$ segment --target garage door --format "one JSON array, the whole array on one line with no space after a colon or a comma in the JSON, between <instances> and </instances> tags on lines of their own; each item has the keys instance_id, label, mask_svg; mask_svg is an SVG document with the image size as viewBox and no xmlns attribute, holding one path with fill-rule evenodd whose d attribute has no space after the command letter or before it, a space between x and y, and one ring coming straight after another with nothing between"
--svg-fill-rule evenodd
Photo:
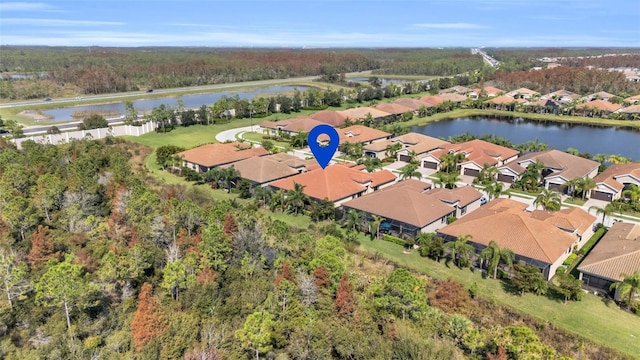
<instances>
[{"instance_id":1,"label":"garage door","mask_svg":"<svg viewBox=\"0 0 640 360\"><path fill-rule=\"evenodd\" d=\"M599 191L592 191L590 197L593 199L607 201L612 201L613 194L608 193Z\"/></svg>"},{"instance_id":2,"label":"garage door","mask_svg":"<svg viewBox=\"0 0 640 360\"><path fill-rule=\"evenodd\" d=\"M437 163L433 162L425 161L423 163L423 167L426 168L433 169L437 169Z\"/></svg>"},{"instance_id":3,"label":"garage door","mask_svg":"<svg viewBox=\"0 0 640 360\"><path fill-rule=\"evenodd\" d=\"M464 175L472 176L477 177L479 174L480 170L465 168L464 171Z\"/></svg>"},{"instance_id":4,"label":"garage door","mask_svg":"<svg viewBox=\"0 0 640 360\"><path fill-rule=\"evenodd\" d=\"M497 179L499 181L507 183L513 183L514 181L514 177L512 176L507 175L503 174L498 174Z\"/></svg>"},{"instance_id":5,"label":"garage door","mask_svg":"<svg viewBox=\"0 0 640 360\"><path fill-rule=\"evenodd\" d=\"M550 191L554 189L561 193L565 193L564 192L566 188L562 185L561 184L549 183L548 187Z\"/></svg>"},{"instance_id":6,"label":"garage door","mask_svg":"<svg viewBox=\"0 0 640 360\"><path fill-rule=\"evenodd\" d=\"M407 155L399 155L399 159L400 161L409 162L411 161L411 156Z\"/></svg>"}]
</instances>

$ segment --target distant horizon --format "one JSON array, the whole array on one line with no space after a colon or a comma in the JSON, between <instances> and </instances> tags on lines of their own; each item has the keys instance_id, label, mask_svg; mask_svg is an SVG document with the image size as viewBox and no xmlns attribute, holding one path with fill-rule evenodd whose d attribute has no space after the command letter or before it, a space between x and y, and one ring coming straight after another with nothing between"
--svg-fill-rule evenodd
<instances>
[{"instance_id":1,"label":"distant horizon","mask_svg":"<svg viewBox=\"0 0 640 360\"><path fill-rule=\"evenodd\" d=\"M408 50L415 49L469 49L473 48L484 49L526 49L537 50L541 49L576 50L584 49L615 50L623 50L627 49L640 51L640 46L574 46L469 46L359 46L355 45L351 46L319 46L315 47L293 46L246 46L240 45L234 46L230 45L224 46L192 45L193 46L179 45L155 45L127 46L97 45L42 45L0 44L0 47L27 48L67 48L71 49L94 48L117 49L152 49L173 48L177 49L181 48L196 49L254 49L277 50L292 50L339 49L343 50L350 49L362 50L397 49L404 49Z\"/></svg>"},{"instance_id":2,"label":"distant horizon","mask_svg":"<svg viewBox=\"0 0 640 360\"><path fill-rule=\"evenodd\" d=\"M0 3L0 46L131 47L288 48L465 48L476 47L499 48L640 48L640 1L634 0L567 0L560 2L549 0L459 0L455 1L433 0L427 1L405 0L392 1L370 0L313 0L301 2L289 0L186 0L182 1L120 0L83 2L75 0L12 1Z\"/></svg>"}]
</instances>

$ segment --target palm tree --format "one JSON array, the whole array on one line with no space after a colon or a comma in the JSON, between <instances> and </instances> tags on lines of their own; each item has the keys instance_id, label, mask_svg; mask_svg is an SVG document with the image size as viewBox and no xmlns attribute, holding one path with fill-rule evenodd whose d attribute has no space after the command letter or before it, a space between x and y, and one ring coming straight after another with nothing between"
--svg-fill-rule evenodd
<instances>
[{"instance_id":1,"label":"palm tree","mask_svg":"<svg viewBox=\"0 0 640 360\"><path fill-rule=\"evenodd\" d=\"M254 192L253 196L258 202L260 206L266 206L270 200L271 198L272 192L269 187L266 187L258 186L254 188Z\"/></svg>"},{"instance_id":2,"label":"palm tree","mask_svg":"<svg viewBox=\"0 0 640 360\"><path fill-rule=\"evenodd\" d=\"M397 152L402 149L402 144L399 142L395 142L392 144L386 146L385 153L386 157L395 159L397 155Z\"/></svg>"},{"instance_id":3,"label":"palm tree","mask_svg":"<svg viewBox=\"0 0 640 360\"><path fill-rule=\"evenodd\" d=\"M487 248L483 249L480 254L481 259L487 261L487 266L488 272L493 272L493 278L497 280L497 269L501 260L509 267L511 267L515 258L515 254L510 249L506 248L500 248L498 244L494 241L490 241Z\"/></svg>"},{"instance_id":4,"label":"palm tree","mask_svg":"<svg viewBox=\"0 0 640 360\"><path fill-rule=\"evenodd\" d=\"M486 185L485 190L486 191L489 198L488 200L490 201L493 199L497 198L501 195L506 194L510 199L511 195L508 191L504 189L504 184L500 182L496 181L494 181Z\"/></svg>"},{"instance_id":5,"label":"palm tree","mask_svg":"<svg viewBox=\"0 0 640 360\"><path fill-rule=\"evenodd\" d=\"M611 216L614 212L616 210L614 204L610 203L603 208L597 206L593 206L589 207L589 212L593 209L596 213L596 215L602 214L602 224L605 224L605 221L607 216Z\"/></svg>"},{"instance_id":6,"label":"palm tree","mask_svg":"<svg viewBox=\"0 0 640 360\"><path fill-rule=\"evenodd\" d=\"M294 211L295 216L304 208L305 204L309 202L309 198L304 192L305 186L294 182L294 188L288 191L286 197L286 201L289 207L291 207Z\"/></svg>"},{"instance_id":7,"label":"palm tree","mask_svg":"<svg viewBox=\"0 0 640 360\"><path fill-rule=\"evenodd\" d=\"M237 179L240 178L240 172L233 167L235 166L231 166L231 167L223 169L222 172L222 179L225 184L228 193L232 192L231 191L232 186L236 183Z\"/></svg>"},{"instance_id":8,"label":"palm tree","mask_svg":"<svg viewBox=\"0 0 640 360\"><path fill-rule=\"evenodd\" d=\"M443 154L440 158L442 171L449 173L458 172L458 164L463 161L467 156L463 153L449 153Z\"/></svg>"},{"instance_id":9,"label":"palm tree","mask_svg":"<svg viewBox=\"0 0 640 360\"><path fill-rule=\"evenodd\" d=\"M223 169L219 168L212 168L207 171L204 175L204 181L210 184L211 187L216 188L220 185L220 183L223 178Z\"/></svg>"},{"instance_id":10,"label":"palm tree","mask_svg":"<svg viewBox=\"0 0 640 360\"><path fill-rule=\"evenodd\" d=\"M286 190L280 189L274 193L272 194L269 206L272 211L279 209L283 212L285 211L286 207L286 203L287 195L285 191Z\"/></svg>"},{"instance_id":11,"label":"palm tree","mask_svg":"<svg viewBox=\"0 0 640 360\"><path fill-rule=\"evenodd\" d=\"M587 192L591 191L597 187L597 185L594 179L590 177L584 177L586 178L581 178L577 179L576 186L576 191L577 189L581 193L581 197L584 201L586 198Z\"/></svg>"},{"instance_id":12,"label":"palm tree","mask_svg":"<svg viewBox=\"0 0 640 360\"><path fill-rule=\"evenodd\" d=\"M474 249L472 245L467 243L471 236L472 235L462 235L457 237L456 241L449 242L444 245L444 248L450 250L450 255L452 259L457 260L457 266L462 267L463 262L466 263L471 255L474 253Z\"/></svg>"},{"instance_id":13,"label":"palm tree","mask_svg":"<svg viewBox=\"0 0 640 360\"><path fill-rule=\"evenodd\" d=\"M368 173L372 173L381 168L382 167L382 163L380 159L371 157L373 158L367 158L363 163L365 166L366 170Z\"/></svg>"},{"instance_id":14,"label":"palm tree","mask_svg":"<svg viewBox=\"0 0 640 360\"><path fill-rule=\"evenodd\" d=\"M480 171L477 178L473 182L478 182L485 185L494 181L495 181L498 171L497 166L493 165L487 163L483 165L483 167Z\"/></svg>"},{"instance_id":15,"label":"palm tree","mask_svg":"<svg viewBox=\"0 0 640 360\"><path fill-rule=\"evenodd\" d=\"M631 184L629 188L623 191L622 194L624 197L629 199L631 203L637 203L640 199L640 187L634 184Z\"/></svg>"},{"instance_id":16,"label":"palm tree","mask_svg":"<svg viewBox=\"0 0 640 360\"><path fill-rule=\"evenodd\" d=\"M432 182L436 185L440 185L442 187L449 189L453 189L457 187L457 182L459 182L460 178L459 174L455 173L448 174L443 172L439 172L433 175L437 178Z\"/></svg>"},{"instance_id":17,"label":"palm tree","mask_svg":"<svg viewBox=\"0 0 640 360\"><path fill-rule=\"evenodd\" d=\"M422 178L422 174L418 171L417 170L418 166L414 164L407 164L399 169L400 171L400 176L401 180L412 179L410 178L416 177L418 180Z\"/></svg>"},{"instance_id":18,"label":"palm tree","mask_svg":"<svg viewBox=\"0 0 640 360\"><path fill-rule=\"evenodd\" d=\"M372 220L369 222L370 232L372 235L375 234L375 238L379 240L380 227L384 219L383 217L376 215L372 215Z\"/></svg>"},{"instance_id":19,"label":"palm tree","mask_svg":"<svg viewBox=\"0 0 640 360\"><path fill-rule=\"evenodd\" d=\"M417 157L417 153L413 150L408 150L408 156L410 157L409 164L418 165L419 165L419 162Z\"/></svg>"},{"instance_id":20,"label":"palm tree","mask_svg":"<svg viewBox=\"0 0 640 360\"><path fill-rule=\"evenodd\" d=\"M551 190L547 189L543 189L543 190L536 198L533 203L537 207L539 204L545 210L549 210L553 211L560 210L561 206L561 198L560 194L557 190L553 189Z\"/></svg>"},{"instance_id":21,"label":"palm tree","mask_svg":"<svg viewBox=\"0 0 640 360\"><path fill-rule=\"evenodd\" d=\"M631 275L625 274L623 273L619 275L624 279L620 282L617 282L611 285L611 289L619 289L620 296L624 296L628 294L628 298L627 307L630 311L634 296L637 294L640 294L640 271L636 271Z\"/></svg>"},{"instance_id":22,"label":"palm tree","mask_svg":"<svg viewBox=\"0 0 640 360\"><path fill-rule=\"evenodd\" d=\"M354 209L350 209L345 215L345 223L348 229L357 230L358 227L361 222L361 219L360 212Z\"/></svg>"}]
</instances>

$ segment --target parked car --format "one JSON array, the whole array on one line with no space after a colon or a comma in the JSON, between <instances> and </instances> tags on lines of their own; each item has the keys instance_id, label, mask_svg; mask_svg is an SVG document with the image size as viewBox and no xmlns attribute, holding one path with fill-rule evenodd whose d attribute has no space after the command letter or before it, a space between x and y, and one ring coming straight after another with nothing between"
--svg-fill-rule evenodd
<instances>
[{"instance_id":1,"label":"parked car","mask_svg":"<svg viewBox=\"0 0 640 360\"><path fill-rule=\"evenodd\" d=\"M147 88L146 93L152 93L153 91L153 89L148 89Z\"/></svg>"},{"instance_id":2,"label":"parked car","mask_svg":"<svg viewBox=\"0 0 640 360\"><path fill-rule=\"evenodd\" d=\"M45 100L43 101L47 102L53 100L49 97L47 97L43 99Z\"/></svg>"}]
</instances>

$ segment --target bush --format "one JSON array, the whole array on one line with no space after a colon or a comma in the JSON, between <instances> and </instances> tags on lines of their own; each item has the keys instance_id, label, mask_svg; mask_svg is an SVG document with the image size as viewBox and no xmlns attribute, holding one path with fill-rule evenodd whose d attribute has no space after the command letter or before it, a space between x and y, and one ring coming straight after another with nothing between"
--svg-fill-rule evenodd
<instances>
[{"instance_id":1,"label":"bush","mask_svg":"<svg viewBox=\"0 0 640 360\"><path fill-rule=\"evenodd\" d=\"M405 247L406 245L406 244L405 240L402 239L397 237L386 234L383 235L383 240L386 241Z\"/></svg>"},{"instance_id":2,"label":"bush","mask_svg":"<svg viewBox=\"0 0 640 360\"><path fill-rule=\"evenodd\" d=\"M596 227L597 229L590 239L588 241L578 252L578 254L582 255L586 255L590 250L600 239L606 233L607 229L603 226L598 226L602 224L598 224Z\"/></svg>"},{"instance_id":3,"label":"bush","mask_svg":"<svg viewBox=\"0 0 640 360\"><path fill-rule=\"evenodd\" d=\"M576 260L577 256L575 253L571 253L568 258L563 262L563 265L570 268L574 261Z\"/></svg>"}]
</instances>

